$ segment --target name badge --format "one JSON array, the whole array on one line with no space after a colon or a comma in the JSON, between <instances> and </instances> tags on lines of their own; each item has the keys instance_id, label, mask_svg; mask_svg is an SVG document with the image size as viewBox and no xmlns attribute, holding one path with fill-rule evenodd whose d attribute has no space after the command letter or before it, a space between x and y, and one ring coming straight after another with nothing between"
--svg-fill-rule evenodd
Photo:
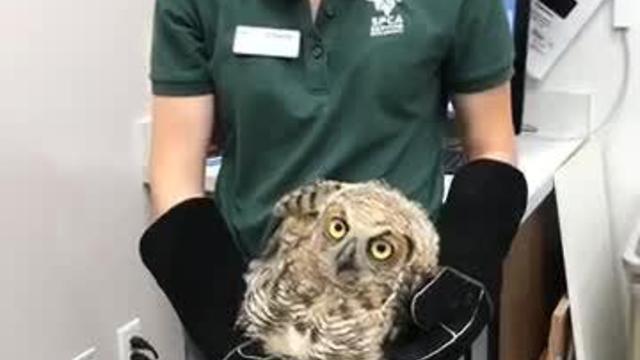
<instances>
[{"instance_id":1,"label":"name badge","mask_svg":"<svg viewBox=\"0 0 640 360\"><path fill-rule=\"evenodd\" d=\"M299 30L282 29L248 26L237 26L233 44L233 50L234 54L261 56L292 58L297 58L300 52L301 34Z\"/></svg>"}]
</instances>

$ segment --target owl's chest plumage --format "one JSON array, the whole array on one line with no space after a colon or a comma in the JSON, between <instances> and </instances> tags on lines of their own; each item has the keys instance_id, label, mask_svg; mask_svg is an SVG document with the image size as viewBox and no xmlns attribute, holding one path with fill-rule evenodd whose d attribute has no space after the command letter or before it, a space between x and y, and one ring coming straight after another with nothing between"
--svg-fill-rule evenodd
<instances>
[{"instance_id":1,"label":"owl's chest plumage","mask_svg":"<svg viewBox=\"0 0 640 360\"><path fill-rule=\"evenodd\" d=\"M380 346L391 331L397 308L391 289L383 287L369 289L365 292L352 289L344 289L331 283L322 273L319 264L309 265L308 259L289 257L288 260L259 265L248 276L250 290L243 307L242 322L249 336L260 339L269 353L285 354L299 360L331 358L337 355L342 359L365 360L377 360L381 358Z\"/></svg>"}]
</instances>

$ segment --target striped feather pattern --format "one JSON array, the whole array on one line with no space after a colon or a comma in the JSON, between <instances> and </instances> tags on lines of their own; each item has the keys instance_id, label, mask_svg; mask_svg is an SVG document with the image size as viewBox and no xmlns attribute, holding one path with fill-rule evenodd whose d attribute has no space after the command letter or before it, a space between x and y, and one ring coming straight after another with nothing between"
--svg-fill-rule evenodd
<instances>
[{"instance_id":1,"label":"striped feather pattern","mask_svg":"<svg viewBox=\"0 0 640 360\"><path fill-rule=\"evenodd\" d=\"M274 215L282 220L268 243L264 256L252 261L245 277L247 288L237 324L248 337L260 340L267 352L285 359L302 360L383 360L382 345L399 332L408 316L406 302L415 285L429 270L434 268L437 249L437 236L418 208L403 204L404 198L381 183L370 183L372 198L379 197L398 204L398 209L391 208L383 202L371 208L392 212L395 217L404 214L416 217L415 225L410 225L425 238L423 243L411 244L406 261L397 271L358 274L358 284L344 284L335 279L335 255L325 256L316 239L323 237L321 217L328 203L350 191L358 196L352 204L366 203L369 193L357 184L349 184L332 181L318 181L287 194L275 206Z\"/></svg>"}]
</instances>

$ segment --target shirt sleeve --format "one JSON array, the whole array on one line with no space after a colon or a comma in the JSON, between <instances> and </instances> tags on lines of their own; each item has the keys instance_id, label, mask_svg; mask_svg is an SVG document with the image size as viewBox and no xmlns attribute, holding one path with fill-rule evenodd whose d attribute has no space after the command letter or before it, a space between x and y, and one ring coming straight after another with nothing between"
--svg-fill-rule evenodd
<instances>
[{"instance_id":1,"label":"shirt sleeve","mask_svg":"<svg viewBox=\"0 0 640 360\"><path fill-rule=\"evenodd\" d=\"M447 89L453 93L470 93L482 91L498 85L510 79L513 73L513 63L514 57L513 40L502 0L463 0L458 16L452 45L444 65L444 78Z\"/></svg>"},{"instance_id":2,"label":"shirt sleeve","mask_svg":"<svg viewBox=\"0 0 640 360\"><path fill-rule=\"evenodd\" d=\"M151 72L152 92L156 95L163 95L186 96L213 93L214 89L214 83L208 65L212 55L213 35L209 29L214 28L203 23L203 19L199 16L198 9L193 0L157 0L155 6L151 60Z\"/></svg>"}]
</instances>

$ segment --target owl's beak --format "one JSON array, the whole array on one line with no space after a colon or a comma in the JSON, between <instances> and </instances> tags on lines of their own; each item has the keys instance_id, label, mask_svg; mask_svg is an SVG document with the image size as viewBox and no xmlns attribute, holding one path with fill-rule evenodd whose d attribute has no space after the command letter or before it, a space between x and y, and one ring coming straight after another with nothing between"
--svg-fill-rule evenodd
<instances>
[{"instance_id":1,"label":"owl's beak","mask_svg":"<svg viewBox=\"0 0 640 360\"><path fill-rule=\"evenodd\" d=\"M336 267L337 273L341 273L346 271L350 271L357 270L356 263L355 265L356 242L347 240L345 244L339 250L335 258L336 262Z\"/></svg>"}]
</instances>

